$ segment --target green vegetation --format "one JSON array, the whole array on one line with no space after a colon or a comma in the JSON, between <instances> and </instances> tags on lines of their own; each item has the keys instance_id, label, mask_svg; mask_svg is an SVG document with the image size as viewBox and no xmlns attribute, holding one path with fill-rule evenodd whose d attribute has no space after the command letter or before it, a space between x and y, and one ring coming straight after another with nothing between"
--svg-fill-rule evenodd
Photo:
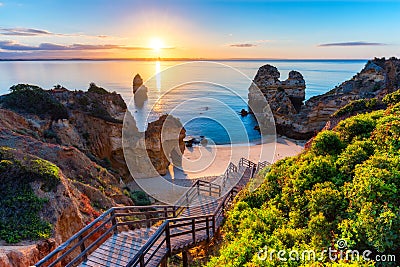
<instances>
[{"instance_id":1,"label":"green vegetation","mask_svg":"<svg viewBox=\"0 0 400 267\"><path fill-rule=\"evenodd\" d=\"M89 84L88 92L104 95L109 94L109 92L103 88L98 86L93 82Z\"/></svg>"},{"instance_id":2,"label":"green vegetation","mask_svg":"<svg viewBox=\"0 0 400 267\"><path fill-rule=\"evenodd\" d=\"M381 106L376 98L371 98L373 99L362 99L353 101L336 111L332 116L333 117L338 117L354 115L357 113L361 113L370 112L380 108Z\"/></svg>"},{"instance_id":3,"label":"green vegetation","mask_svg":"<svg viewBox=\"0 0 400 267\"><path fill-rule=\"evenodd\" d=\"M113 118L108 111L106 106L103 104L102 99L106 96L104 95L115 94L117 93L110 93L103 88L98 86L94 83L90 83L88 92L92 94L83 94L83 92L78 92L76 102L77 108L85 112L94 117L102 119L109 122L116 123L122 123L122 121L117 119ZM126 108L126 105L122 99L123 98L114 97L116 98L112 98L113 103L117 105L122 105L122 107Z\"/></svg>"},{"instance_id":4,"label":"green vegetation","mask_svg":"<svg viewBox=\"0 0 400 267\"><path fill-rule=\"evenodd\" d=\"M393 93L389 94L384 97L382 101L386 104L388 105L395 104L400 102L400 89L398 90Z\"/></svg>"},{"instance_id":5,"label":"green vegetation","mask_svg":"<svg viewBox=\"0 0 400 267\"><path fill-rule=\"evenodd\" d=\"M52 232L51 224L41 219L39 213L43 208L47 200L36 196L30 184L35 181L41 182L41 189L45 191L53 190L60 183L59 173L59 169L54 165L42 159L26 157L21 155L16 157L17 152L1 146L0 151L0 239L4 240L8 243L16 243L23 240L32 240L50 237Z\"/></svg>"},{"instance_id":6,"label":"green vegetation","mask_svg":"<svg viewBox=\"0 0 400 267\"><path fill-rule=\"evenodd\" d=\"M324 131L319 133L310 148L299 155L281 160L261 173L265 178L263 183L256 191L245 190L236 199L235 205L228 213L223 230L226 240L218 256L212 258L207 266L374 266L375 262L366 262L362 258L339 262L329 261L327 252L319 262L290 258L289 252L295 250L300 252L308 250L315 250L317 260L321 256L320 252L327 248L338 249L336 241L343 238L347 243L346 249L359 250L361 255L364 250L372 251L369 259L375 259L376 254L393 255L400 260L400 200L399 196L400 184L400 104L397 99L399 92L385 97L386 103L391 104L387 109L359 115L341 121L333 131ZM259 251L264 252L267 247L269 252L275 250L274 257L259 258ZM281 256L287 260L279 260L277 252L281 250L286 250ZM382 266L397 266L394 262L385 262Z\"/></svg>"},{"instance_id":7,"label":"green vegetation","mask_svg":"<svg viewBox=\"0 0 400 267\"><path fill-rule=\"evenodd\" d=\"M18 112L38 115L40 117L50 117L54 120L63 119L68 119L68 113L65 107L59 102L48 92L39 87L34 85L24 84L19 84L11 87L10 90L11 93L3 97L2 102L3 106L10 109Z\"/></svg>"},{"instance_id":8,"label":"green vegetation","mask_svg":"<svg viewBox=\"0 0 400 267\"><path fill-rule=\"evenodd\" d=\"M141 191L134 191L130 193L130 196L134 203L138 206L146 206L151 204L151 202L148 196L145 192Z\"/></svg>"}]
</instances>

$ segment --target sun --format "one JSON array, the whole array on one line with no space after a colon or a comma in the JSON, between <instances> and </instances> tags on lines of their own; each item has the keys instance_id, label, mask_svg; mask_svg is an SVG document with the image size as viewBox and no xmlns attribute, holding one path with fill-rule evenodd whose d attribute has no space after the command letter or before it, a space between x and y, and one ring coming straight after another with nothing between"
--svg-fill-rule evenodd
<instances>
[{"instance_id":1,"label":"sun","mask_svg":"<svg viewBox=\"0 0 400 267\"><path fill-rule=\"evenodd\" d=\"M160 52L160 51L164 46L164 44L162 40L158 38L153 38L150 42L150 48L151 48L156 52Z\"/></svg>"}]
</instances>

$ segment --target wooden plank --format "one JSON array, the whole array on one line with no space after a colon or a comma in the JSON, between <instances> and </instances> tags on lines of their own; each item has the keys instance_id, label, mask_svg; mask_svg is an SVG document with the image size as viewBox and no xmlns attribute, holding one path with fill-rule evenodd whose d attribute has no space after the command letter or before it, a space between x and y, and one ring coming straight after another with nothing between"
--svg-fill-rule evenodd
<instances>
[{"instance_id":1,"label":"wooden plank","mask_svg":"<svg viewBox=\"0 0 400 267\"><path fill-rule=\"evenodd\" d=\"M107 260L101 259L95 258L97 257L90 256L87 261L88 262L90 262L98 265L94 265L96 266L112 267L110 266L116 267L125 267L124 265L120 264L113 264L111 265Z\"/></svg>"},{"instance_id":2,"label":"wooden plank","mask_svg":"<svg viewBox=\"0 0 400 267\"><path fill-rule=\"evenodd\" d=\"M100 263L101 259L105 258L109 260L109 263L116 264L120 262L126 264L128 257L133 257L152 235L157 231L157 227L144 228L122 232L117 236L113 236L103 243L99 249L91 254ZM194 226L192 224L192 218L190 222L178 222L177 225L171 224L171 248L174 250L179 250L193 245L193 226L195 229L195 242L200 242L206 240L208 236L213 237L213 230L207 235L208 228L212 228L212 225L206 225L207 217L203 219L194 220ZM183 213L178 217L207 215L215 213L221 204L221 200L217 200L206 204L184 209ZM158 251L154 251L161 242L156 241L145 256L145 261L151 266L156 266L163 260L166 254L166 248L160 247ZM216 216L216 228L219 228L223 216ZM248 180L242 177L241 182L246 184ZM229 200L220 207L223 208L229 203ZM247 175L249 169L246 169Z\"/></svg>"},{"instance_id":3,"label":"wooden plank","mask_svg":"<svg viewBox=\"0 0 400 267\"><path fill-rule=\"evenodd\" d=\"M108 252L104 253L104 251L100 251L96 251L91 254L90 257L93 256L100 258L107 259L111 261L121 261L127 263L128 261L128 260L124 258L127 258L130 256L125 257L121 257L121 253L117 254L111 253L113 254L106 253Z\"/></svg>"},{"instance_id":4,"label":"wooden plank","mask_svg":"<svg viewBox=\"0 0 400 267\"><path fill-rule=\"evenodd\" d=\"M108 267L115 266L125 266L124 262L119 261L111 258L102 258L102 257L95 254L93 254L87 259L96 263L104 265Z\"/></svg>"},{"instance_id":5,"label":"wooden plank","mask_svg":"<svg viewBox=\"0 0 400 267\"><path fill-rule=\"evenodd\" d=\"M88 260L84 262L79 265L79 267L98 267L102 266L107 267L106 265L103 265L93 261L89 260Z\"/></svg>"}]
</instances>

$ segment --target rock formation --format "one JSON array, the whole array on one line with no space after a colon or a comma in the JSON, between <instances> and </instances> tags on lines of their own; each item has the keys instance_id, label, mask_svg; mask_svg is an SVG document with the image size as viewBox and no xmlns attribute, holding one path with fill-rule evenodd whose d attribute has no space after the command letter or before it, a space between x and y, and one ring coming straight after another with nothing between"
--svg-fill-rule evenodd
<instances>
[{"instance_id":1,"label":"rock formation","mask_svg":"<svg viewBox=\"0 0 400 267\"><path fill-rule=\"evenodd\" d=\"M171 116L163 115L156 121L149 123L145 135L145 143L147 152L155 169L162 175L166 174L169 164L173 162L175 166L182 166L182 159L181 157L185 149L184 139L186 135L186 132L179 120Z\"/></svg>"},{"instance_id":2,"label":"rock formation","mask_svg":"<svg viewBox=\"0 0 400 267\"><path fill-rule=\"evenodd\" d=\"M299 110L305 98L305 91L306 85L303 77L300 72L294 71L290 71L287 80L283 81L279 81L280 74L276 67L267 64L261 67L258 71L254 79L254 83L256 84L263 94L267 99L275 98L278 92L283 96L289 98L292 107Z\"/></svg>"},{"instance_id":3,"label":"rock formation","mask_svg":"<svg viewBox=\"0 0 400 267\"><path fill-rule=\"evenodd\" d=\"M2 184L12 183L5 187L14 193L16 198L23 198L26 193L25 189L18 188L24 188L28 182L36 197L47 200L39 214L40 218L50 223L53 231L52 237L46 240L41 240L37 242L28 242L26 247L22 244L14 249L12 247L4 246L0 247L0 260L1 266L28 266L33 264L38 260L75 233L100 214L90 205L90 200L77 189L70 180L66 178L62 172L56 174L57 180L48 175L49 170L44 171L47 165L41 165L42 171L34 173L35 168L32 164L37 161L45 162L41 159L22 151L8 148L0 148L2 162L8 162L7 169L0 170L0 181ZM25 220L20 220L19 227L24 227L28 222ZM24 211L12 210L20 214L20 218L25 218ZM23 177L27 171L30 178L28 180ZM2 197L7 197L7 192L3 192ZM6 212L1 216L9 216ZM31 211L28 216L34 216ZM24 206L29 204L24 201Z\"/></svg>"},{"instance_id":4,"label":"rock formation","mask_svg":"<svg viewBox=\"0 0 400 267\"><path fill-rule=\"evenodd\" d=\"M346 81L324 94L317 96L311 98L303 104L305 90L305 83L300 73L292 71L289 75L289 79L283 82L279 81L279 73L276 68L269 65L261 67L254 79L254 83L249 90L249 106L257 101L257 89L254 85L259 88L269 104L275 120L277 133L296 139L308 139L323 128L330 117L335 111L354 100L377 97L378 99L400 87L400 60L395 58L391 58L387 60L383 58L368 61L362 71L354 76L351 80ZM267 120L268 114L264 111Z\"/></svg>"},{"instance_id":5,"label":"rock formation","mask_svg":"<svg viewBox=\"0 0 400 267\"><path fill-rule=\"evenodd\" d=\"M136 74L133 80L132 84L133 94L135 94L138 89L143 85L143 80L139 74Z\"/></svg>"},{"instance_id":6,"label":"rock formation","mask_svg":"<svg viewBox=\"0 0 400 267\"><path fill-rule=\"evenodd\" d=\"M130 116L125 103L120 95L101 90L89 92L61 90L44 90L33 86L21 85L20 88L30 102L21 102L11 94L0 97L0 147L14 148L22 153L22 158L38 157L53 163L61 169L61 183L53 193L43 193L35 182L31 185L37 195L50 200L42 212L42 216L53 225L53 235L50 239L32 242L25 242L12 247L6 246L0 240L0 266L27 266L34 263L55 248L96 217L104 210L116 205L133 205L132 199L124 195L121 180L130 181L130 173L126 165L123 150L123 120L126 115L135 148L148 145L142 149L143 154L134 154L137 158L147 154L159 174L165 174L170 161L169 156L163 157L165 148L161 146L160 125L164 124L165 118L151 124L146 134L149 138L145 141L145 134L138 131L134 118ZM179 148L184 147L182 124L178 123L164 129L166 133L179 129ZM51 113L37 106L35 101L44 102L51 108ZM55 119L52 115L54 109L62 111L59 119ZM140 168L148 169L148 165Z\"/></svg>"}]
</instances>

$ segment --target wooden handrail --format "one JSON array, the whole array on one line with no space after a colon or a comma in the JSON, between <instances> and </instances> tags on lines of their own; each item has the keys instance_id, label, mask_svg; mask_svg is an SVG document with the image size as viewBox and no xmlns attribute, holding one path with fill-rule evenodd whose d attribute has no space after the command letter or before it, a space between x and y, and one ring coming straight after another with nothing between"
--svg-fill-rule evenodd
<instances>
[{"instance_id":1,"label":"wooden handrail","mask_svg":"<svg viewBox=\"0 0 400 267\"><path fill-rule=\"evenodd\" d=\"M211 196L213 192L216 192L212 189L216 189L218 194L218 198L221 194L222 190L220 185L207 181L202 180L198 180L178 199L175 203L175 207L179 207L188 206L193 198L190 197L195 193L197 193L197 196L200 195L200 191L207 192L208 192ZM202 190L201 187L205 187L209 189Z\"/></svg>"},{"instance_id":2,"label":"wooden handrail","mask_svg":"<svg viewBox=\"0 0 400 267\"><path fill-rule=\"evenodd\" d=\"M262 161L264 162L259 162L257 165L256 173L257 173L262 169L266 167L271 165L272 164L267 161Z\"/></svg>"},{"instance_id":3,"label":"wooden handrail","mask_svg":"<svg viewBox=\"0 0 400 267\"><path fill-rule=\"evenodd\" d=\"M141 259L144 259L146 255L159 239L163 232L168 236L172 238L188 234L192 234L193 244L196 242L196 232L206 230L207 234L207 238L209 239L209 232L210 228L213 229L213 234L215 234L215 217L221 217L223 209L225 209L232 199L231 194L235 191L237 194L237 190L234 186L230 192L224 196L223 201L219 204L217 209L212 213L206 215L192 216L183 217L167 219L149 239L145 244L139 251L127 266L127 267L136 266L142 266ZM187 225L192 225L191 229L171 234L170 230ZM206 223L206 227L196 227L196 225L202 223ZM153 257L157 250L155 250L149 255L148 260ZM170 246L167 250L167 254L172 252ZM211 226L208 223L211 217L213 222ZM177 224L184 221L189 221L189 223ZM167 243L171 241L165 242Z\"/></svg>"},{"instance_id":4,"label":"wooden handrail","mask_svg":"<svg viewBox=\"0 0 400 267\"><path fill-rule=\"evenodd\" d=\"M167 225L169 225L169 221L167 219L157 230L142 247L129 263L125 266L128 267L135 266L139 264L142 267L144 259L144 258L147 253L151 248L158 240L166 230L167 229ZM149 257L153 256L153 254Z\"/></svg>"},{"instance_id":5,"label":"wooden handrail","mask_svg":"<svg viewBox=\"0 0 400 267\"><path fill-rule=\"evenodd\" d=\"M110 215L114 208L111 208L97 218L85 227L75 234L61 245L54 250L49 254L37 263L36 262L35 266L38 267L42 266L49 261L59 253L66 249L67 247L71 245L73 241L77 240L93 227L98 223L104 219L109 215ZM65 258L68 254L63 254L59 257ZM93 231L98 230L96 227ZM56 258L56 263L58 262ZM51 266L53 265L49 265L47 266Z\"/></svg>"},{"instance_id":6,"label":"wooden handrail","mask_svg":"<svg viewBox=\"0 0 400 267\"><path fill-rule=\"evenodd\" d=\"M236 186L227 192L220 198L219 203L213 212L205 215L181 217L177 218L183 210L185 205L188 206L195 196L204 193L221 197L222 189L220 185L210 182L201 180L197 180L180 199L176 203L180 205L127 206L125 207L115 207L111 208L105 212L37 263L35 266L53 266L60 262L74 251L79 248L81 252L66 266L71 266L74 264L86 259L86 255L102 243L101 241L113 232L118 234L118 226L126 225L130 226L145 223L148 228L155 222L160 221L164 221L154 234L149 238L145 244L133 258L127 266L145 266L160 248L165 244L167 257L171 252L171 238L191 233L192 234L193 244L196 243L196 232L206 230L208 241L210 237L210 231L214 235L219 226L226 208L231 202L240 189ZM267 166L268 162L263 162L256 165L252 162L245 159L241 159L238 166L259 170L262 166ZM225 173L227 179L230 173L238 171L238 167L232 163L230 163ZM171 233L171 229L176 229L184 224L186 226L191 225L191 229ZM145 219L126 221L122 220L132 216L145 216ZM89 239L97 233L102 233L94 242ZM242 175L238 184L245 178ZM150 255L149 251L157 245ZM165 238L161 238L165 232ZM86 240L90 244L85 244Z\"/></svg>"},{"instance_id":7,"label":"wooden handrail","mask_svg":"<svg viewBox=\"0 0 400 267\"><path fill-rule=\"evenodd\" d=\"M222 187L224 188L226 184L226 182L229 178L229 174L235 172L239 171L238 170L237 166L231 162L230 162L224 174L223 178Z\"/></svg>"}]
</instances>

